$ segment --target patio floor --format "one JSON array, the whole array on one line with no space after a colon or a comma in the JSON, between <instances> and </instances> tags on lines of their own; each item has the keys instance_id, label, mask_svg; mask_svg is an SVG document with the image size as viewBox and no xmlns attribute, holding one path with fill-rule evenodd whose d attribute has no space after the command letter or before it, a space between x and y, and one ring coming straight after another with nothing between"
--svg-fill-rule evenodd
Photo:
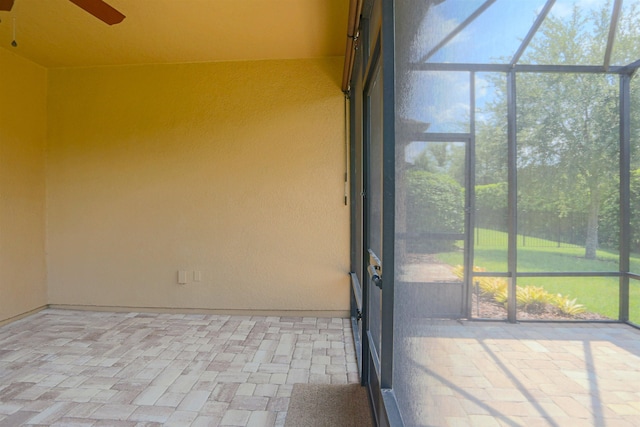
<instances>
[{"instance_id":1,"label":"patio floor","mask_svg":"<svg viewBox=\"0 0 640 427\"><path fill-rule=\"evenodd\" d=\"M283 426L293 383L336 383L359 382L349 319L335 318L303 318L98 312L54 310L49 309L0 328L0 426L37 425L73 426Z\"/></svg>"},{"instance_id":2,"label":"patio floor","mask_svg":"<svg viewBox=\"0 0 640 427\"><path fill-rule=\"evenodd\" d=\"M408 402L403 409L406 424L412 426L519 426L534 427L538 426L571 427L589 426L624 427L640 426L640 331L624 324L568 323L508 323L429 320L417 320L397 343L398 356L402 361L395 383L407 386L396 390L399 401Z\"/></svg>"},{"instance_id":3,"label":"patio floor","mask_svg":"<svg viewBox=\"0 0 640 427\"><path fill-rule=\"evenodd\" d=\"M37 425L78 426L204 426L283 426L293 383L343 383L359 381L349 319L263 317L180 314L122 313L55 310L49 309L0 328L0 426ZM399 333L397 344L397 392L407 426L640 426L640 331L621 324L517 324L421 320Z\"/></svg>"}]
</instances>

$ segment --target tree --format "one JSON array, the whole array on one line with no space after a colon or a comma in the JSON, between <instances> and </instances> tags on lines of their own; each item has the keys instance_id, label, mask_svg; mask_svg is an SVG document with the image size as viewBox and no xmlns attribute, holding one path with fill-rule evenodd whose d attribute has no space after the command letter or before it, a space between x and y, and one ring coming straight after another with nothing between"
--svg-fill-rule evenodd
<instances>
[{"instance_id":1,"label":"tree","mask_svg":"<svg viewBox=\"0 0 640 427\"><path fill-rule=\"evenodd\" d=\"M601 223L602 223L602 239L603 245L611 249L617 249L619 242L618 236L620 231L619 220L620 216L619 201L619 193L611 193L603 203ZM631 251L636 253L640 253L640 169L631 171L630 178L630 202L631 214L630 223L632 232L630 237Z\"/></svg>"},{"instance_id":2,"label":"tree","mask_svg":"<svg viewBox=\"0 0 640 427\"><path fill-rule=\"evenodd\" d=\"M533 74L523 76L523 90L518 90L519 126L519 178L521 191L526 193L527 189L535 191L536 199L553 201L556 205L587 211L587 224L585 248L585 259L595 259L598 242L598 219L605 190L612 188L617 175L619 153L618 134L619 115L617 109L617 84L601 75L547 75Z\"/></svg>"},{"instance_id":3,"label":"tree","mask_svg":"<svg viewBox=\"0 0 640 427\"><path fill-rule=\"evenodd\" d=\"M507 182L508 176L507 163L507 130L508 126L506 96L506 74L495 73L478 73L477 77L482 83L483 91L490 94L487 99L482 102L478 109L476 117L475 150L475 182L478 186ZM504 203L506 204L506 194Z\"/></svg>"},{"instance_id":4,"label":"tree","mask_svg":"<svg viewBox=\"0 0 640 427\"><path fill-rule=\"evenodd\" d=\"M460 143L444 142L432 142L427 142L425 147L416 157L413 162L413 168L422 170L438 174L446 174L455 180L461 186L465 186L465 162L466 154L464 144Z\"/></svg>"},{"instance_id":5,"label":"tree","mask_svg":"<svg viewBox=\"0 0 640 427\"><path fill-rule=\"evenodd\" d=\"M619 149L619 80L617 76L605 74L557 73L517 73L516 86L519 198L537 202L537 209L555 210L559 216L568 211L581 211L587 214L585 258L594 259L598 245L598 224L601 206L608 193L617 189ZM548 16L520 62L535 64L593 65L603 63L612 5L608 3L598 10L586 13L576 5L568 17ZM636 24L640 17L636 3L621 13L616 52L637 53L636 45L640 34ZM488 106L489 122L500 122L494 118L504 117L506 97L503 91L493 105Z\"/></svg>"}]
</instances>

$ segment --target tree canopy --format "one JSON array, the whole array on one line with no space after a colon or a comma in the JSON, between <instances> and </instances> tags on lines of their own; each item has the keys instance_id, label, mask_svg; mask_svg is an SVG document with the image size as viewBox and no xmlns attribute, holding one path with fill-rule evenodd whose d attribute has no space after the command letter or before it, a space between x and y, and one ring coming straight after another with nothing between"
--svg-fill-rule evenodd
<instances>
[{"instance_id":1,"label":"tree canopy","mask_svg":"<svg viewBox=\"0 0 640 427\"><path fill-rule=\"evenodd\" d=\"M516 79L518 196L521 204L529 209L554 213L559 216L572 212L583 212L587 217L585 235L585 258L595 258L599 241L598 226L602 205L610 193L618 191L619 165L619 76L610 74L564 73L531 73L519 72ZM586 12L577 6L565 17L549 16L528 48L522 59L522 63L571 65L603 63L610 22L611 4L606 4L597 10ZM478 160L476 167L478 184L491 184L505 179L506 163L495 160L504 158L506 127L506 92L503 77L491 76L489 79L496 94L495 99L484 106L483 119L478 122ZM630 52L627 60L631 63L640 35L638 25L640 15L635 4L621 15L616 43L616 52Z\"/></svg>"}]
</instances>

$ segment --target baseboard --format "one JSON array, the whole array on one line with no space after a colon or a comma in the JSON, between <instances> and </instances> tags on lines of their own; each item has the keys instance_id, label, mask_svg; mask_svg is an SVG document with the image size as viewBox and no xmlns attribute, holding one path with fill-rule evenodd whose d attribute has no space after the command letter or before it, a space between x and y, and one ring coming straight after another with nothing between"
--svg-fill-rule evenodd
<instances>
[{"instance_id":1,"label":"baseboard","mask_svg":"<svg viewBox=\"0 0 640 427\"><path fill-rule=\"evenodd\" d=\"M349 318L350 314L348 310L263 310L241 309L215 309L193 308L142 307L115 306L82 305L60 304L50 304L48 307L52 309L89 311L118 312L166 313L171 314L203 314L222 315L280 317L306 317L329 318Z\"/></svg>"},{"instance_id":2,"label":"baseboard","mask_svg":"<svg viewBox=\"0 0 640 427\"><path fill-rule=\"evenodd\" d=\"M41 311L48 308L48 305L44 305L39 307L20 314L18 315L13 316L6 319L0 320L0 327L13 322L17 321Z\"/></svg>"}]
</instances>

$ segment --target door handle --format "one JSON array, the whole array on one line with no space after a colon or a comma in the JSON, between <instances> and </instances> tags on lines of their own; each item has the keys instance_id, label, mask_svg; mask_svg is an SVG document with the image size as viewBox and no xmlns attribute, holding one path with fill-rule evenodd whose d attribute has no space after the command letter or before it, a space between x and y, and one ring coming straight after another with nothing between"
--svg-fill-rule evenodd
<instances>
[{"instance_id":1,"label":"door handle","mask_svg":"<svg viewBox=\"0 0 640 427\"><path fill-rule=\"evenodd\" d=\"M382 280L381 276L377 273L377 269L374 265L369 265L367 269L372 282L379 288L382 290Z\"/></svg>"}]
</instances>

